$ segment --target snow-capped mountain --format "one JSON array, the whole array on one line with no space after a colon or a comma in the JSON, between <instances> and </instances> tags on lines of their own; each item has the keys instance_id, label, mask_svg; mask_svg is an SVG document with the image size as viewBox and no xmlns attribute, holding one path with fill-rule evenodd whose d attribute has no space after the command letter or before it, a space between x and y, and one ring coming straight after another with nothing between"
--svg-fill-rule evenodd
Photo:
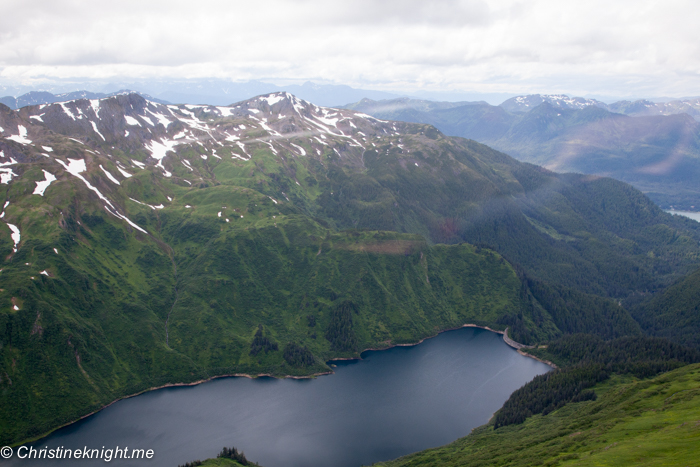
<instances>
[{"instance_id":1,"label":"snow-capped mountain","mask_svg":"<svg viewBox=\"0 0 700 467\"><path fill-rule=\"evenodd\" d=\"M117 186L137 173L151 170L179 185L190 186L211 179L212 162L223 159L248 161L255 155L266 153L282 159L301 157L339 157L346 165L361 166L364 151L377 146L376 137L398 138L400 123L382 121L359 112L321 107L299 99L284 91L262 96L227 107L199 105L165 105L149 101L134 93L123 94L101 99L84 99L25 107L17 111L0 111L0 173L4 185L25 178L36 178L38 167L46 177L34 181L41 196L55 180L76 177L95 194L106 211L145 233L147 231L127 218L124 195L117 192ZM162 197L158 203L146 204L155 210L168 204ZM128 199L144 205L144 200Z\"/></svg>"},{"instance_id":2,"label":"snow-capped mountain","mask_svg":"<svg viewBox=\"0 0 700 467\"><path fill-rule=\"evenodd\" d=\"M503 102L500 106L509 112L517 113L528 112L538 106L545 102L557 108L568 109L581 109L592 106L607 108L605 103L592 99L588 99L580 97L571 97L561 94L546 95L536 94L531 95L514 97Z\"/></svg>"}]
</instances>

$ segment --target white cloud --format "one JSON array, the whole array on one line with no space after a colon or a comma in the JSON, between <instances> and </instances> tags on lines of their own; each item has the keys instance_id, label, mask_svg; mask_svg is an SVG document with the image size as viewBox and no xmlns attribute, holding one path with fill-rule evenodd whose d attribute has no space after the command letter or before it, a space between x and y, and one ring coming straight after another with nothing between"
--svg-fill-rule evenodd
<instances>
[{"instance_id":1,"label":"white cloud","mask_svg":"<svg viewBox=\"0 0 700 467\"><path fill-rule=\"evenodd\" d=\"M380 89L451 89L490 92L553 92L664 95L697 95L700 72L700 30L696 25L700 4L691 0L554 1L412 0L272 0L253 2L209 1L189 2L163 0L107 2L5 0L0 25L0 78L19 81L39 76L105 78L113 76L150 77L225 77L237 80L274 78L317 79Z\"/></svg>"}]
</instances>

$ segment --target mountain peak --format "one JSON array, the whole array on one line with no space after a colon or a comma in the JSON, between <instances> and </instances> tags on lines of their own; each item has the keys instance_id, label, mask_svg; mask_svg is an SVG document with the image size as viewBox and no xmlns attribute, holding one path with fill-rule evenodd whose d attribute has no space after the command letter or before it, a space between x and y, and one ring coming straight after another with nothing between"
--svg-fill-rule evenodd
<instances>
[{"instance_id":1,"label":"mountain peak","mask_svg":"<svg viewBox=\"0 0 700 467\"><path fill-rule=\"evenodd\" d=\"M565 94L534 94L525 96L517 96L507 100L500 105L504 109L509 112L516 113L528 112L538 106L545 102L557 108L564 109L582 109L591 106L603 107L607 109L607 105L594 99L588 99L581 97L570 97Z\"/></svg>"}]
</instances>

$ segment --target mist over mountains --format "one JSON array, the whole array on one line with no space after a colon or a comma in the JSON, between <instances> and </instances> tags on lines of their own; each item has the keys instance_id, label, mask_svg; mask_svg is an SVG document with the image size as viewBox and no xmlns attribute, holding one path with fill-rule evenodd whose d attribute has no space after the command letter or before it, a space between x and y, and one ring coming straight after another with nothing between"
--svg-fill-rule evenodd
<instances>
[{"instance_id":1,"label":"mist over mountains","mask_svg":"<svg viewBox=\"0 0 700 467\"><path fill-rule=\"evenodd\" d=\"M645 193L662 207L694 210L700 203L700 102L698 98L655 103L648 100L624 101L608 104L596 100L556 95L532 95L510 98L497 107L484 102L436 102L404 98L379 101L365 100L346 106L375 116L379 118L432 124L447 134L477 140L521 160L537 164L558 172L575 172L608 176L630 183Z\"/></svg>"}]
</instances>

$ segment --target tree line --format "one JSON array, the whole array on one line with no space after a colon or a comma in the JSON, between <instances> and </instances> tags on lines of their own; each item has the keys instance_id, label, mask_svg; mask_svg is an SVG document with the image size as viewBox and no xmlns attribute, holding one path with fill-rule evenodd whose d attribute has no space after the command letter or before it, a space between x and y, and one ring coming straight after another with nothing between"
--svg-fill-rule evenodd
<instances>
[{"instance_id":1,"label":"tree line","mask_svg":"<svg viewBox=\"0 0 700 467\"><path fill-rule=\"evenodd\" d=\"M590 388L616 374L631 374L639 378L647 378L688 364L700 362L700 351L673 343L664 339L651 337L623 337L607 341L596 336L584 334L576 334L563 337L549 343L545 351L535 353L566 364L564 367L536 377L530 382L514 392L494 417L494 428L522 423L529 417L536 414L547 414L562 407L568 403L595 399L596 395Z\"/></svg>"}]
</instances>

